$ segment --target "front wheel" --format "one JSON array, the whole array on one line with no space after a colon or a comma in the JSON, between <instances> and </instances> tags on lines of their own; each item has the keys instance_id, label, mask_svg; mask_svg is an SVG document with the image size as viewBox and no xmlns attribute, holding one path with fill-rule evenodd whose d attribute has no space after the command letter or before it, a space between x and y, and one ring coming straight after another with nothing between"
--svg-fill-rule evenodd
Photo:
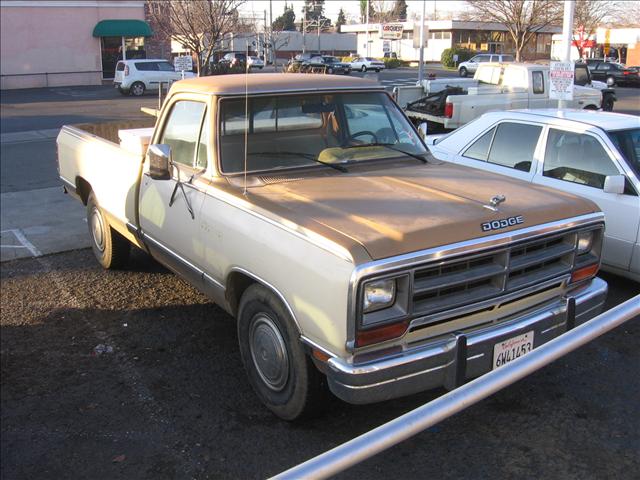
<instances>
[{"instance_id":1,"label":"front wheel","mask_svg":"<svg viewBox=\"0 0 640 480\"><path fill-rule=\"evenodd\" d=\"M367 67L364 65L362 65L361 70L362 72L366 72L367 71Z\"/></svg>"},{"instance_id":2,"label":"front wheel","mask_svg":"<svg viewBox=\"0 0 640 480\"><path fill-rule=\"evenodd\" d=\"M285 420L293 420L316 413L320 410L327 390L324 386L325 378L316 368L303 350L298 331L289 313L273 293L261 284L253 284L246 290L241 299L238 316L238 335L241 358L250 383L263 404L279 417Z\"/></svg>"},{"instance_id":3,"label":"front wheel","mask_svg":"<svg viewBox=\"0 0 640 480\"><path fill-rule=\"evenodd\" d=\"M616 81L614 77L612 76L610 76L606 78L606 84L610 87L615 86Z\"/></svg>"},{"instance_id":4,"label":"front wheel","mask_svg":"<svg viewBox=\"0 0 640 480\"><path fill-rule=\"evenodd\" d=\"M91 191L87 203L87 220L91 241L92 250L96 258L102 267L106 269L116 269L121 268L126 264L129 257L131 243L127 239L111 228L103 212L97 202L94 193Z\"/></svg>"},{"instance_id":5,"label":"front wheel","mask_svg":"<svg viewBox=\"0 0 640 480\"><path fill-rule=\"evenodd\" d=\"M328 74L333 74L333 68L328 68L327 71Z\"/></svg>"}]
</instances>

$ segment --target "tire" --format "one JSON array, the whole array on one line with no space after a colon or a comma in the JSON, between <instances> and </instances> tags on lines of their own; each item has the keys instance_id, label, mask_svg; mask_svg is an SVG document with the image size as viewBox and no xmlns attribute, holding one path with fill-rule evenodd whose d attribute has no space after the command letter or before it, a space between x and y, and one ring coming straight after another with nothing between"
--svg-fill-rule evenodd
<instances>
[{"instance_id":1,"label":"tire","mask_svg":"<svg viewBox=\"0 0 640 480\"><path fill-rule=\"evenodd\" d=\"M144 93L146 88L144 84L144 83L138 81L136 82L135 82L131 85L130 90L131 94L135 96L142 96Z\"/></svg>"},{"instance_id":2,"label":"tire","mask_svg":"<svg viewBox=\"0 0 640 480\"><path fill-rule=\"evenodd\" d=\"M466 78L468 74L468 72L466 68L465 67L461 67L459 70L459 73L460 77Z\"/></svg>"},{"instance_id":3,"label":"tire","mask_svg":"<svg viewBox=\"0 0 640 480\"><path fill-rule=\"evenodd\" d=\"M327 71L328 74L333 74L334 70L333 72L333 68L328 68Z\"/></svg>"},{"instance_id":4,"label":"tire","mask_svg":"<svg viewBox=\"0 0 640 480\"><path fill-rule=\"evenodd\" d=\"M375 72L378 73L380 72L380 69L375 69Z\"/></svg>"},{"instance_id":5,"label":"tire","mask_svg":"<svg viewBox=\"0 0 640 480\"><path fill-rule=\"evenodd\" d=\"M601 107L603 111L607 111L609 112L613 111L614 104L614 100L612 95L605 95L602 100L602 104Z\"/></svg>"},{"instance_id":6,"label":"tire","mask_svg":"<svg viewBox=\"0 0 640 480\"><path fill-rule=\"evenodd\" d=\"M92 191L88 197L87 206L87 220L93 253L102 267L106 269L116 269L124 267L128 260L131 246L130 242L116 231L112 229L97 202L94 194Z\"/></svg>"},{"instance_id":7,"label":"tire","mask_svg":"<svg viewBox=\"0 0 640 480\"><path fill-rule=\"evenodd\" d=\"M361 70L362 73L367 72L367 67L364 65L362 65Z\"/></svg>"},{"instance_id":8,"label":"tire","mask_svg":"<svg viewBox=\"0 0 640 480\"><path fill-rule=\"evenodd\" d=\"M312 361L306 354L299 339L299 333L288 312L272 292L260 284L255 283L246 290L241 299L238 314L238 337L242 361L251 386L264 405L280 418L290 421L315 415L320 412L326 396L325 377L317 370Z\"/></svg>"},{"instance_id":9,"label":"tire","mask_svg":"<svg viewBox=\"0 0 640 480\"><path fill-rule=\"evenodd\" d=\"M616 82L615 78L612 76L610 76L606 78L606 84L610 87L615 86Z\"/></svg>"}]
</instances>

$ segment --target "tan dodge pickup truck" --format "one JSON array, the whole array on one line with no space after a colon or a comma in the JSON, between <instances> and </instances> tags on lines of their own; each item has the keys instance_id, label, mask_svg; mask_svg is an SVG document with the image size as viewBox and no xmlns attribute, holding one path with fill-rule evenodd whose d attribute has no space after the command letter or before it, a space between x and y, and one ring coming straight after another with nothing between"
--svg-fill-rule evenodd
<instances>
[{"instance_id":1,"label":"tan dodge pickup truck","mask_svg":"<svg viewBox=\"0 0 640 480\"><path fill-rule=\"evenodd\" d=\"M250 383L264 404L280 417L292 420L321 406L326 383L333 394L350 403L377 402L440 386L451 388L513 360L601 312L608 285L598 278L604 216L587 200L501 176L434 160L401 110L380 85L358 78L296 74L250 74L190 79L174 83L152 129L132 124L65 126L57 138L60 176L66 190L85 203L94 253L104 268L116 268L126 262L131 244L143 249L194 285L236 318L240 350Z\"/></svg>"}]
</instances>

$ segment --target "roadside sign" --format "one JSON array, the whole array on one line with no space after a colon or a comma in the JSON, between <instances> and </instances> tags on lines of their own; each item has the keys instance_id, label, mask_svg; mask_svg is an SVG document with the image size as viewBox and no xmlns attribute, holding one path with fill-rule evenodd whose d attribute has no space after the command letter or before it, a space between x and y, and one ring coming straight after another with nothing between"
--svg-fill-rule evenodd
<instances>
[{"instance_id":1,"label":"roadside sign","mask_svg":"<svg viewBox=\"0 0 640 480\"><path fill-rule=\"evenodd\" d=\"M567 62L551 61L550 64L549 77L550 81L549 98L557 100L573 100L574 80L574 66L572 62Z\"/></svg>"},{"instance_id":2,"label":"roadside sign","mask_svg":"<svg viewBox=\"0 0 640 480\"><path fill-rule=\"evenodd\" d=\"M191 71L193 67L193 62L191 56L179 56L174 58L174 67L175 71Z\"/></svg>"},{"instance_id":3,"label":"roadside sign","mask_svg":"<svg viewBox=\"0 0 640 480\"><path fill-rule=\"evenodd\" d=\"M391 41L387 40L383 40L383 53L386 53L391 52Z\"/></svg>"},{"instance_id":4,"label":"roadside sign","mask_svg":"<svg viewBox=\"0 0 640 480\"><path fill-rule=\"evenodd\" d=\"M389 23L385 24L380 24L380 39L398 40L402 38L403 30L403 23Z\"/></svg>"},{"instance_id":5,"label":"roadside sign","mask_svg":"<svg viewBox=\"0 0 640 480\"><path fill-rule=\"evenodd\" d=\"M454 62L458 62L459 56L456 54L453 55L453 60Z\"/></svg>"}]
</instances>

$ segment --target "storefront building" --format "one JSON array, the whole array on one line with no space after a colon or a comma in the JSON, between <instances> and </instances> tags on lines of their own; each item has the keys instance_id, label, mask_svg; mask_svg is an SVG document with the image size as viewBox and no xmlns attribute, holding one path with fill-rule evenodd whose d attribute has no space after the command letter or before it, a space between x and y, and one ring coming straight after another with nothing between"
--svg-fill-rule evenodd
<instances>
[{"instance_id":1,"label":"storefront building","mask_svg":"<svg viewBox=\"0 0 640 480\"><path fill-rule=\"evenodd\" d=\"M1 89L26 88L78 85L100 85L105 80L113 78L117 60L121 58L124 52L125 58L147 58L154 38L153 30L145 18L145 0L0 0L0 21Z\"/></svg>"},{"instance_id":2,"label":"storefront building","mask_svg":"<svg viewBox=\"0 0 640 480\"><path fill-rule=\"evenodd\" d=\"M425 21L426 28L424 57L425 61L439 62L443 51L448 48L457 47L467 48L479 52L504 53L514 53L515 48L511 36L504 25L491 22L472 22L455 20ZM386 54L394 54L403 60L410 61L419 61L420 23L402 22L401 39L381 39L381 24L362 25L342 25L341 32L357 33L357 53L362 56L382 57ZM523 54L525 59L530 60L550 57L552 34L561 32L561 27L551 26L540 30L525 47Z\"/></svg>"}]
</instances>

